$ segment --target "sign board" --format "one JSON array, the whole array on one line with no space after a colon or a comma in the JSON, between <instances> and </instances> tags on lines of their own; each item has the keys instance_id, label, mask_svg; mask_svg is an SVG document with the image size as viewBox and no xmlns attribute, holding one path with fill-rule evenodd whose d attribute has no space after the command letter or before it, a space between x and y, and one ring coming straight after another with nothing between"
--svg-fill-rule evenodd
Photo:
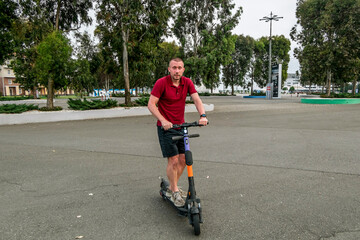
<instances>
[{"instance_id":1,"label":"sign board","mask_svg":"<svg viewBox=\"0 0 360 240\"><path fill-rule=\"evenodd\" d=\"M282 64L279 64L275 63L273 64L272 65L272 69L271 80L273 88L273 93L272 97L276 98L280 98L281 96L281 80Z\"/></svg>"}]
</instances>

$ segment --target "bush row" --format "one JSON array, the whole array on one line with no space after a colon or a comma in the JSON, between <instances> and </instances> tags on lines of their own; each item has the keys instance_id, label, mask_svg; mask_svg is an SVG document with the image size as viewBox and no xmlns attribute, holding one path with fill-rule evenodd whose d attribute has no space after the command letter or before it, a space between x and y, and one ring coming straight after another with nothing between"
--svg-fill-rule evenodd
<instances>
[{"instance_id":1,"label":"bush row","mask_svg":"<svg viewBox=\"0 0 360 240\"><path fill-rule=\"evenodd\" d=\"M30 105L24 104L3 104L5 105L0 105L0 113L20 113L33 110L38 110L38 106L37 105L29 104Z\"/></svg>"},{"instance_id":2,"label":"bush row","mask_svg":"<svg viewBox=\"0 0 360 240\"><path fill-rule=\"evenodd\" d=\"M94 100L88 101L85 97L82 101L82 99L73 99L69 98L67 102L70 109L75 110L80 110L103 109L107 109L116 107L120 106L125 107L127 106L124 104L118 104L116 100L109 99L104 101L98 100ZM40 108L36 105L30 104L29 105L25 104L5 104L0 106L0 113L20 113L33 110L48 111L58 111L63 109L58 106L51 109L44 107ZM132 103L132 106L147 106L150 96L144 96L139 98ZM192 104L192 101L186 101L187 104Z\"/></svg>"},{"instance_id":3,"label":"bush row","mask_svg":"<svg viewBox=\"0 0 360 240\"><path fill-rule=\"evenodd\" d=\"M22 100L33 99L33 96L1 96L0 99L0 101L13 101Z\"/></svg>"},{"instance_id":4,"label":"bush row","mask_svg":"<svg viewBox=\"0 0 360 240\"><path fill-rule=\"evenodd\" d=\"M360 94L359 93L354 95L351 93L331 93L330 96L331 97L329 97L325 94L321 94L320 97L324 98L360 98Z\"/></svg>"}]
</instances>

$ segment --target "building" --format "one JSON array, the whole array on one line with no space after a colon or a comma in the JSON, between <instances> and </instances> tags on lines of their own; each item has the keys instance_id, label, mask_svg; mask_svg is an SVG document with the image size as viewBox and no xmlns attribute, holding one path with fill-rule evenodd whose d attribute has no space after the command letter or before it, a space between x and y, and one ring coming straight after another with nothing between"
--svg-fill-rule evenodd
<instances>
[{"instance_id":1,"label":"building","mask_svg":"<svg viewBox=\"0 0 360 240\"><path fill-rule=\"evenodd\" d=\"M23 95L22 90L19 83L15 83L16 78L15 77L14 71L9 67L11 61L7 60L6 60L4 65L0 65L0 88L1 96L10 96Z\"/></svg>"},{"instance_id":2,"label":"building","mask_svg":"<svg viewBox=\"0 0 360 240\"><path fill-rule=\"evenodd\" d=\"M300 81L300 77L294 73L288 73L287 79L285 80L283 88L286 87L288 90L292 87L294 87L296 91L297 90L304 87L302 87Z\"/></svg>"},{"instance_id":3,"label":"building","mask_svg":"<svg viewBox=\"0 0 360 240\"><path fill-rule=\"evenodd\" d=\"M10 96L27 95L31 95L31 91L29 90L24 90L19 83L16 83L16 79L14 71L10 68L10 60L6 60L4 65L0 65L0 96ZM38 86L36 93L37 97L48 94L47 93L47 89L43 86ZM61 90L55 92L56 95L71 95L75 94L73 90L69 88L68 87L65 91L61 91Z\"/></svg>"},{"instance_id":4,"label":"building","mask_svg":"<svg viewBox=\"0 0 360 240\"><path fill-rule=\"evenodd\" d=\"M300 76L299 76L294 73L288 73L288 77L285 82L283 86L288 88L288 90L292 87L294 87L296 92L309 92L309 91L311 88L311 92L319 92L323 91L322 86L314 85L314 83L309 90L309 85L302 85L300 81Z\"/></svg>"}]
</instances>

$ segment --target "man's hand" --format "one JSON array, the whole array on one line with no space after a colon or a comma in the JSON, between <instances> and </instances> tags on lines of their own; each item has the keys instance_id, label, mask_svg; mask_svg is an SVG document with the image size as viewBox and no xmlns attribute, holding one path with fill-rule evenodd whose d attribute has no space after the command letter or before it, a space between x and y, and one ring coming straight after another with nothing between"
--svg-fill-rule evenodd
<instances>
[{"instance_id":1,"label":"man's hand","mask_svg":"<svg viewBox=\"0 0 360 240\"><path fill-rule=\"evenodd\" d=\"M199 121L199 124L206 126L208 122L208 119L205 117L201 117Z\"/></svg>"},{"instance_id":2,"label":"man's hand","mask_svg":"<svg viewBox=\"0 0 360 240\"><path fill-rule=\"evenodd\" d=\"M173 124L170 122L166 120L162 121L161 122L162 126L165 131L166 131L173 127Z\"/></svg>"}]
</instances>

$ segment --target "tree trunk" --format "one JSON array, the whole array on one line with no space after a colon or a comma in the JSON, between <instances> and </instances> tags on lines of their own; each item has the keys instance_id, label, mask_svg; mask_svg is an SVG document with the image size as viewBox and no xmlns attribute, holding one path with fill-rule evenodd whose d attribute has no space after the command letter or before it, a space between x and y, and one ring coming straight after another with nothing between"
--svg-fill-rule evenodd
<instances>
[{"instance_id":1,"label":"tree trunk","mask_svg":"<svg viewBox=\"0 0 360 240\"><path fill-rule=\"evenodd\" d=\"M56 15L56 21L55 30L58 31L59 29L59 22L60 14L61 4L61 0L58 0L57 3L58 3Z\"/></svg>"},{"instance_id":2,"label":"tree trunk","mask_svg":"<svg viewBox=\"0 0 360 240\"><path fill-rule=\"evenodd\" d=\"M331 87L331 71L329 68L327 71L327 94L325 94L329 97L330 97Z\"/></svg>"},{"instance_id":3,"label":"tree trunk","mask_svg":"<svg viewBox=\"0 0 360 240\"><path fill-rule=\"evenodd\" d=\"M355 79L353 82L352 91L352 95L355 96L356 92L356 88L357 82Z\"/></svg>"},{"instance_id":4,"label":"tree trunk","mask_svg":"<svg viewBox=\"0 0 360 240\"><path fill-rule=\"evenodd\" d=\"M234 84L232 84L232 95L234 95Z\"/></svg>"},{"instance_id":5,"label":"tree trunk","mask_svg":"<svg viewBox=\"0 0 360 240\"><path fill-rule=\"evenodd\" d=\"M36 91L36 87L34 85L32 90L33 98L36 99L37 99Z\"/></svg>"},{"instance_id":6,"label":"tree trunk","mask_svg":"<svg viewBox=\"0 0 360 240\"><path fill-rule=\"evenodd\" d=\"M254 89L253 90L254 82L254 68L252 72L251 85L251 91L250 95L253 95L254 91L253 93Z\"/></svg>"},{"instance_id":7,"label":"tree trunk","mask_svg":"<svg viewBox=\"0 0 360 240\"><path fill-rule=\"evenodd\" d=\"M123 25L122 27L122 31L123 49L123 67L124 71L125 89L125 105L130 106L131 104L130 88L129 79L128 57L128 55L127 46L129 34L129 30L126 30L126 32Z\"/></svg>"},{"instance_id":8,"label":"tree trunk","mask_svg":"<svg viewBox=\"0 0 360 240\"><path fill-rule=\"evenodd\" d=\"M53 102L54 94L54 79L53 81L52 79L48 81L48 86L47 103L47 108L50 109L54 108Z\"/></svg>"}]
</instances>

